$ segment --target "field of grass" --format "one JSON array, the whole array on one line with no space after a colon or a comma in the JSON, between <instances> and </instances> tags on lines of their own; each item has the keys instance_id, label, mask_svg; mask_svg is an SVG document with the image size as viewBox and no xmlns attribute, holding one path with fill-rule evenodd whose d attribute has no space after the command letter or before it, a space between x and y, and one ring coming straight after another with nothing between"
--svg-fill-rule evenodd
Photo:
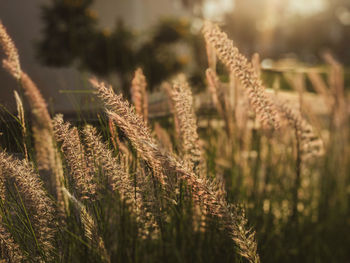
<instances>
[{"instance_id":1,"label":"field of grass","mask_svg":"<svg viewBox=\"0 0 350 263\"><path fill-rule=\"evenodd\" d=\"M185 75L181 74L163 83L161 88L169 114L156 117L150 106L146 78L141 69L136 69L131 85L131 103L114 92L112 86L92 76L89 81L95 97L100 99L105 114L96 116L97 122L90 123L85 119L70 124L63 115L51 116L39 89L21 67L18 52L5 27L0 22L0 45L5 57L2 68L18 81L19 93L15 92L18 112L13 115L3 109L0 152L0 262L282 262L350 262L350 184L349 97L345 88L343 67L329 54L325 55L326 65L321 74L317 68L294 68L283 75L293 88L293 100L287 101L280 90L278 78L269 88L262 84L262 68L257 54L250 60L243 56L218 26L206 21L202 29L208 57L206 100L210 108L204 115L203 108L194 103L200 100L193 95ZM305 77L312 86L312 96L305 88ZM24 112L22 99L30 106L30 115ZM217 73L218 62L226 68L225 74Z\"/></svg>"}]
</instances>

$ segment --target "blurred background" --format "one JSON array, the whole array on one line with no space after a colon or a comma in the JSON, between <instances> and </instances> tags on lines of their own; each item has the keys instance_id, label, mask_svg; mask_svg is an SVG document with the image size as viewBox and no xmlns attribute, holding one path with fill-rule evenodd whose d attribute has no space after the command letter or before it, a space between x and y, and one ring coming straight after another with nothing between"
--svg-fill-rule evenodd
<instances>
[{"instance_id":1,"label":"blurred background","mask_svg":"<svg viewBox=\"0 0 350 263\"><path fill-rule=\"evenodd\" d=\"M345 83L348 79L347 67L350 63L350 50L348 46L350 39L350 0L161 0L36 0L28 1L12 0L0 2L0 18L13 38L19 50L23 67L35 81L55 111L70 112L83 105L89 95L86 85L86 78L92 74L100 76L108 80L128 96L133 71L139 66L143 68L151 90L156 89L162 81L181 71L187 74L195 92L203 89L204 72L207 66L204 43L200 31L203 19L208 19L218 22L240 50L249 58L255 51L260 54L263 67L273 69L273 62L280 61L314 66L323 64L323 53L331 51L334 57L345 66ZM0 71L1 94L0 103L12 111L15 107L12 91L16 84L4 71ZM268 70L265 79L269 83ZM91 107L90 100L87 106Z\"/></svg>"},{"instance_id":2,"label":"blurred background","mask_svg":"<svg viewBox=\"0 0 350 263\"><path fill-rule=\"evenodd\" d=\"M18 48L22 67L39 87L49 105L50 113L59 112L74 123L92 123L101 128L108 127L108 123L100 124L104 117L87 79L94 75L113 84L113 88L130 99L131 81L137 68L141 66L147 81L150 126L154 126L157 137L168 133L168 140L181 155L181 143L176 134L176 127L162 82L183 71L188 78L192 90L199 134L204 148L208 173L225 178L228 201L246 203L249 223L256 230L262 262L350 262L350 176L349 104L350 64L350 0L30 0L0 0L0 18ZM324 147L323 155L301 162L298 129L301 122L297 118L292 127L285 125L276 135L260 127L242 84L228 73L220 62L215 64L219 85L216 104L205 75L208 64L207 52L201 30L204 19L215 21L249 60L253 57L256 72L261 75L268 92L288 101L312 126ZM10 152L19 153L21 130L13 115L17 114L13 90L23 91L4 69L0 69L0 139L0 143ZM231 262L230 241L219 239L215 228L210 228L211 244L203 242L201 248L191 232L183 231L184 236L180 259L192 259L192 254L210 262L222 262L216 255L227 257L227 262ZM170 234L168 250L161 258L177 260L178 247ZM26 115L30 112L25 99ZM155 254L162 251L156 247Z\"/></svg>"}]
</instances>

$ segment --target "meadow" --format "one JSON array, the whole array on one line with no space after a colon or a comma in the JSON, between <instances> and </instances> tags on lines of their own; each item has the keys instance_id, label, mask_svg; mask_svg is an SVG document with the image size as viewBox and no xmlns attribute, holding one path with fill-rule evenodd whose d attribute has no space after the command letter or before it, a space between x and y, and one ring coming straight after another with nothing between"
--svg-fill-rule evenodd
<instances>
[{"instance_id":1,"label":"meadow","mask_svg":"<svg viewBox=\"0 0 350 263\"><path fill-rule=\"evenodd\" d=\"M210 22L205 22L202 29L208 60L208 67L205 73L206 90L200 95L194 95L185 75L180 74L162 83L160 90L165 99L166 114L158 116L149 101L152 96L148 91L147 78L141 69L136 69L130 86L131 102L116 93L111 85L93 76L89 80L89 86L95 93L90 95L100 100L104 113L96 115L97 122L91 123L83 118L75 123L66 121L63 114L50 115L47 104L35 82L21 67L19 54L4 25L0 23L0 45L4 55L2 66L18 83L18 90L14 92L17 105L17 113L2 111L2 120L12 120L1 133L0 158L0 262L284 262L350 262L350 165L349 98L344 79L344 68L328 52L324 57L326 64L321 67L276 67L293 89L287 97L280 87L281 80L265 81L266 69L262 67L258 53L248 60L218 26ZM29 104L30 112L24 112L23 100Z\"/></svg>"}]
</instances>

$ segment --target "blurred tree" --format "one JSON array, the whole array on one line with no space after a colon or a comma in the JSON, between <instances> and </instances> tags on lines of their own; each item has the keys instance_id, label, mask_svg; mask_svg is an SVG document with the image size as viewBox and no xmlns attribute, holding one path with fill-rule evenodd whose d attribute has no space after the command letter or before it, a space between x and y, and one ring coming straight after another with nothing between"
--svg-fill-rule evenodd
<instances>
[{"instance_id":1,"label":"blurred tree","mask_svg":"<svg viewBox=\"0 0 350 263\"><path fill-rule=\"evenodd\" d=\"M301 60L312 63L320 63L323 57L319 55L325 50L330 50L343 64L350 65L350 51L347 46L350 40L350 0L330 0L326 1L324 10L308 14L291 13L288 7L288 1L284 2L271 0L235 0L235 7L232 14L227 15L225 20L226 30L242 51L248 55L258 51L264 57L279 58L281 54L292 53L298 56ZM308 3L305 1L305 9Z\"/></svg>"},{"instance_id":2,"label":"blurred tree","mask_svg":"<svg viewBox=\"0 0 350 263\"><path fill-rule=\"evenodd\" d=\"M91 4L93 0L71 1L54 0L52 6L46 6L42 7L42 18L44 22L44 28L43 33L45 37L39 44L39 54L40 58L46 65L53 66L63 66L71 64L82 52L82 43L88 44L94 35L95 33L94 28L96 24L96 20L88 8Z\"/></svg>"},{"instance_id":3,"label":"blurred tree","mask_svg":"<svg viewBox=\"0 0 350 263\"><path fill-rule=\"evenodd\" d=\"M184 48L178 48L178 44L187 46L191 50L191 45L198 37L191 33L189 22L179 19L164 19L159 21L147 41L140 43L138 36L134 34L119 21L112 32L98 29L97 24L97 18L89 8L94 0L54 0L51 5L42 8L42 16L44 23L43 38L38 45L38 57L45 65L62 67L77 63L80 68L91 71L95 74L103 76L113 72L117 72L121 81L122 89L127 96L129 95L129 86L133 71L139 66L144 69L150 89L172 75L185 69L191 59L185 60L183 52Z\"/></svg>"},{"instance_id":4,"label":"blurred tree","mask_svg":"<svg viewBox=\"0 0 350 263\"><path fill-rule=\"evenodd\" d=\"M39 57L44 64L51 66L67 66L73 63L82 69L88 70L95 74L102 75L107 75L113 72L118 73L122 88L128 96L129 84L135 68L139 66L143 68L151 88L175 73L185 70L196 87L203 87L203 72L207 65L201 36L191 32L191 23L178 19L164 19L159 21L147 36L146 41L140 42L141 38L119 21L111 32L99 29L96 16L90 8L94 0L52 0L52 4L42 8L42 16L44 23L43 37L38 46ZM337 59L346 65L350 65L350 50L348 46L350 39L350 0L328 0L327 9L306 15L291 14L288 5L289 1L284 2L277 0L235 0L235 7L232 13L226 16L224 29L243 53L249 56L258 51L262 57L278 58L287 53L297 55L301 60L312 63L318 63L322 61L320 54L325 50L331 50ZM194 8L198 11L205 0L176 0L195 14ZM201 16L201 12L197 12L196 16Z\"/></svg>"},{"instance_id":5,"label":"blurred tree","mask_svg":"<svg viewBox=\"0 0 350 263\"><path fill-rule=\"evenodd\" d=\"M198 6L202 5L205 0L180 0L184 7L185 6L187 8L192 9L196 7L197 6ZM179 0L175 0L177 1Z\"/></svg>"}]
</instances>

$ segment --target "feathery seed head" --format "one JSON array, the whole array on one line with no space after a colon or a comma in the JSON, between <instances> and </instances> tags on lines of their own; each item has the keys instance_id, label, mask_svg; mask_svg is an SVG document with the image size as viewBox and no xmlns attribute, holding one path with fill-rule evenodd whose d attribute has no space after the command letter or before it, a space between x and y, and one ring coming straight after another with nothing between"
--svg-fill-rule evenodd
<instances>
[{"instance_id":1,"label":"feathery seed head","mask_svg":"<svg viewBox=\"0 0 350 263\"><path fill-rule=\"evenodd\" d=\"M92 169L91 165L87 162L85 150L82 144L81 144L78 131L76 127L71 127L69 123L64 123L62 115L57 115L53 121L54 131L55 137L57 141L62 143L61 148L64 154L66 160L70 168L71 173L75 184L76 191L80 198L85 199L96 198L96 184L93 179L94 172Z\"/></svg>"},{"instance_id":2,"label":"feathery seed head","mask_svg":"<svg viewBox=\"0 0 350 263\"><path fill-rule=\"evenodd\" d=\"M53 244L53 239L55 235L55 230L52 225L55 221L53 216L54 212L53 205L43 187L43 184L38 175L33 171L31 166L25 160L21 161L16 159L4 152L0 152L0 169L1 173L0 188L0 196L4 201L5 193L3 191L7 188L3 187L5 180L12 180L14 181L29 214L35 233L37 239L42 250L44 251L47 258L51 258L52 254L51 254L54 249Z\"/></svg>"},{"instance_id":3,"label":"feathery seed head","mask_svg":"<svg viewBox=\"0 0 350 263\"><path fill-rule=\"evenodd\" d=\"M267 123L273 128L277 129L279 125L277 118L277 113L272 102L266 94L262 83L252 65L242 54L240 54L237 48L233 46L233 41L229 39L225 33L220 30L218 26L206 21L203 28L203 33L206 41L213 46L216 51L218 57L235 76L238 77L242 84L246 89L248 93L250 102L256 113L263 123Z\"/></svg>"},{"instance_id":4,"label":"feathery seed head","mask_svg":"<svg viewBox=\"0 0 350 263\"><path fill-rule=\"evenodd\" d=\"M165 184L165 179L162 170L161 163L157 157L157 152L154 150L157 148L157 144L152 137L147 125L140 116L136 114L134 108L130 106L128 102L122 98L122 95L116 95L112 90L111 86L107 87L104 82L99 82L94 78L89 80L93 86L97 91L99 97L101 98L105 105L107 113L113 121L115 121L118 125L128 137L135 148L144 159L152 168L154 172L161 184Z\"/></svg>"},{"instance_id":5,"label":"feathery seed head","mask_svg":"<svg viewBox=\"0 0 350 263\"><path fill-rule=\"evenodd\" d=\"M20 79L21 68L20 65L18 52L16 47L12 39L11 38L8 34L4 25L3 25L1 21L0 22L0 44L7 58L3 60L3 64L6 69L18 80Z\"/></svg>"},{"instance_id":6,"label":"feathery seed head","mask_svg":"<svg viewBox=\"0 0 350 263\"><path fill-rule=\"evenodd\" d=\"M200 161L201 151L199 147L199 137L197 131L196 117L193 106L193 99L191 90L186 80L185 76L182 74L175 79L173 83L173 87L171 91L171 98L173 102L176 119L178 119L180 133L181 143L181 147L185 156L184 155L184 160L189 161L191 166L194 168L197 166Z\"/></svg>"},{"instance_id":7,"label":"feathery seed head","mask_svg":"<svg viewBox=\"0 0 350 263\"><path fill-rule=\"evenodd\" d=\"M141 68L138 68L135 72L134 79L133 77L131 88L131 92L132 100L135 106L136 113L143 117L144 120L147 124L148 116L148 98L146 90L146 79Z\"/></svg>"}]
</instances>

